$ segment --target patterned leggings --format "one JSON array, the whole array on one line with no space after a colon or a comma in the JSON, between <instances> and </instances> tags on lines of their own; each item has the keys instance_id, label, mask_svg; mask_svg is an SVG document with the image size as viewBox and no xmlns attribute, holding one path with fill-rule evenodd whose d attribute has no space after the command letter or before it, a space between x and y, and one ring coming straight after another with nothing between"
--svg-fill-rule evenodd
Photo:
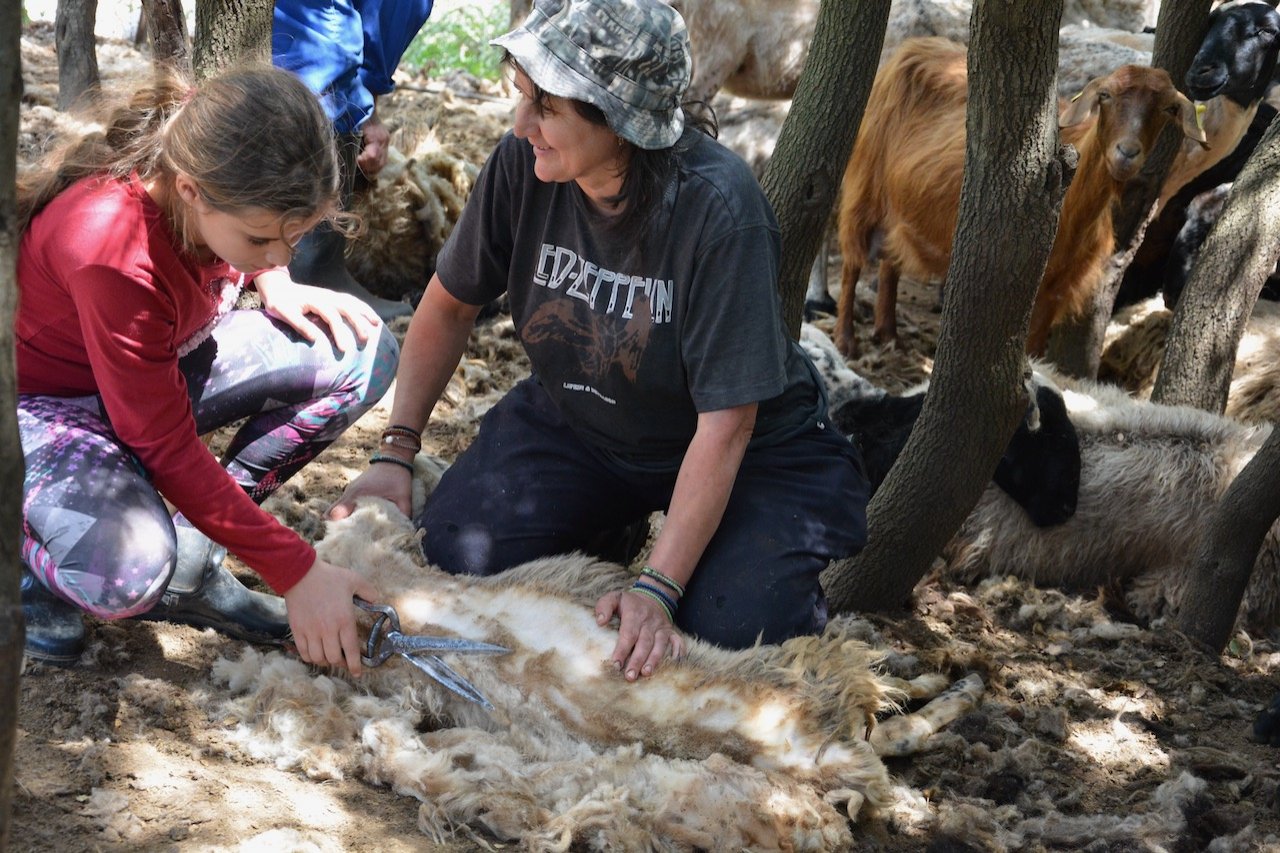
<instances>
[{"instance_id":1,"label":"patterned leggings","mask_svg":"<svg viewBox=\"0 0 1280 853\"><path fill-rule=\"evenodd\" d=\"M101 619L123 618L147 611L164 591L176 561L174 522L137 458L116 438L96 396L77 398L19 395L19 429L25 459L22 558L38 580L61 597ZM324 340L312 345L261 311L240 310L225 315L208 340L180 360L200 435L247 417L222 456L224 468L260 504L382 397L394 377L399 352L395 339L384 326L363 348L342 354Z\"/></svg>"}]
</instances>

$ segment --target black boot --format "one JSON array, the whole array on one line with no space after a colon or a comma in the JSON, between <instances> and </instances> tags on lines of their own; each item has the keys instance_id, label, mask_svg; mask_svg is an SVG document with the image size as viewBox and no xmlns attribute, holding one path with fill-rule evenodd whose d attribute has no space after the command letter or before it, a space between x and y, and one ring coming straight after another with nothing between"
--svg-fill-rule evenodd
<instances>
[{"instance_id":1,"label":"black boot","mask_svg":"<svg viewBox=\"0 0 1280 853\"><path fill-rule=\"evenodd\" d=\"M25 655L34 660L61 665L71 665L79 660L85 644L85 631L82 610L58 597L37 580L31 572L23 567L20 584L22 609L26 626Z\"/></svg>"},{"instance_id":2,"label":"black boot","mask_svg":"<svg viewBox=\"0 0 1280 853\"><path fill-rule=\"evenodd\" d=\"M373 294L353 278L345 264L345 237L322 223L302 238L289 265L290 274L294 281L353 295L372 307L384 322L389 322L397 317L410 316L414 309L408 303L386 299Z\"/></svg>"},{"instance_id":3,"label":"black boot","mask_svg":"<svg viewBox=\"0 0 1280 853\"><path fill-rule=\"evenodd\" d=\"M235 638L253 643L282 644L291 636L284 598L249 590L224 566L226 550L192 527L179 522L175 527L178 548L177 564L162 599L149 611L138 618L156 621L166 621L211 628Z\"/></svg>"},{"instance_id":4,"label":"black boot","mask_svg":"<svg viewBox=\"0 0 1280 853\"><path fill-rule=\"evenodd\" d=\"M346 266L346 238L333 230L328 223L322 223L304 236L297 246L288 268L294 281L353 295L370 305L384 322L412 314L414 309L409 304L376 296L353 278ZM336 142L342 176L341 202L344 209L349 208L357 173L356 160L363 144L360 133L338 135Z\"/></svg>"}]
</instances>

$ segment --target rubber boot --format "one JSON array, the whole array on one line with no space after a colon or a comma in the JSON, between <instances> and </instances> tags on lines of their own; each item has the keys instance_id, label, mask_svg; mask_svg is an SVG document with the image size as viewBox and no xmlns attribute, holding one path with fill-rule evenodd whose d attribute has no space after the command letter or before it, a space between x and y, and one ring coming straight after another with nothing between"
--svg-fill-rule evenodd
<instances>
[{"instance_id":1,"label":"rubber boot","mask_svg":"<svg viewBox=\"0 0 1280 853\"><path fill-rule=\"evenodd\" d=\"M247 589L224 565L226 550L186 523L178 523L174 526L177 537L177 564L162 599L149 611L138 618L154 621L166 621L212 629L247 642L281 645L291 636L284 598Z\"/></svg>"},{"instance_id":2,"label":"rubber boot","mask_svg":"<svg viewBox=\"0 0 1280 853\"><path fill-rule=\"evenodd\" d=\"M20 581L21 601L26 630L24 651L27 657L38 661L66 666L77 663L85 647L85 631L82 610L60 598L40 583L30 571L23 567Z\"/></svg>"},{"instance_id":3,"label":"rubber boot","mask_svg":"<svg viewBox=\"0 0 1280 853\"><path fill-rule=\"evenodd\" d=\"M297 245L293 259L289 265L290 275L295 281L353 295L372 307L384 322L389 322L397 317L410 316L414 309L407 303L387 299L374 295L352 277L345 264L345 237L331 228L327 223L322 223L306 235Z\"/></svg>"},{"instance_id":4,"label":"rubber boot","mask_svg":"<svg viewBox=\"0 0 1280 853\"><path fill-rule=\"evenodd\" d=\"M334 231L328 223L322 223L304 236L297 246L288 268L294 281L353 295L370 305L384 322L413 313L413 307L408 304L376 296L355 280L348 270L345 262L346 238L340 233ZM336 141L343 176L342 201L343 208L349 208L356 172L356 158L363 144L359 134L341 134Z\"/></svg>"}]
</instances>

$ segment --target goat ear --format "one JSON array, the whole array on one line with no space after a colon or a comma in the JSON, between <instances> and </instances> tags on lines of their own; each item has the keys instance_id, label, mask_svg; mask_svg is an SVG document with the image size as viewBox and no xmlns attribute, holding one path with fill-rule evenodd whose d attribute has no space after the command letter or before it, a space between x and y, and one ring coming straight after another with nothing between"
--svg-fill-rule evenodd
<instances>
[{"instance_id":1,"label":"goat ear","mask_svg":"<svg viewBox=\"0 0 1280 853\"><path fill-rule=\"evenodd\" d=\"M1098 102L1098 93L1104 78L1096 78L1087 84L1085 88L1073 98L1069 106L1059 117L1059 127L1063 128L1075 126L1086 120L1096 109Z\"/></svg>"},{"instance_id":2,"label":"goat ear","mask_svg":"<svg viewBox=\"0 0 1280 853\"><path fill-rule=\"evenodd\" d=\"M1194 103L1179 91L1176 96L1180 114L1180 122L1184 135L1201 143L1207 145L1207 139L1201 119L1201 115L1204 109L1203 105Z\"/></svg>"}]
</instances>

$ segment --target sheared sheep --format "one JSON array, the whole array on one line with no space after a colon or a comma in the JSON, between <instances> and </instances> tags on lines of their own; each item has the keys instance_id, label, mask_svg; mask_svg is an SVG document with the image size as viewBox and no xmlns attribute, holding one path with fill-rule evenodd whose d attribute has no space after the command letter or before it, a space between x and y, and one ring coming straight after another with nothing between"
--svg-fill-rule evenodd
<instances>
[{"instance_id":1,"label":"sheared sheep","mask_svg":"<svg viewBox=\"0 0 1280 853\"><path fill-rule=\"evenodd\" d=\"M357 686L323 676L307 679L303 665L275 653L219 663L216 676L242 696L224 711L239 720L251 752L322 778L358 768L371 779L422 799L420 824L437 839L469 826L535 850L565 849L576 843L600 849L851 849L849 819L887 807L892 797L889 779L872 743L896 754L913 751L937 728L974 707L983 687L973 675L915 720L892 725L873 743L865 739L875 717L906 697L935 696L947 682L929 674L905 681L876 672L882 653L861 642L869 627L846 617L836 618L822 635L733 652L691 640L686 657L638 683L628 683L607 665L615 634L595 622L592 607L599 594L628 580L625 569L578 555L544 559L490 578L448 575L423 565L412 523L386 502L369 499L345 520L331 523L318 551L367 574L399 613L403 631L481 638L513 649L507 656L459 656L448 661L495 704L493 715L438 687L401 660L370 670ZM426 735L416 727L420 717L432 722Z\"/></svg>"},{"instance_id":2,"label":"sheared sheep","mask_svg":"<svg viewBox=\"0 0 1280 853\"><path fill-rule=\"evenodd\" d=\"M840 242L844 262L835 342L846 355L854 351L854 290L876 230L884 233L875 316L875 340L882 343L896 340L896 290L900 273L922 280L942 279L949 263L965 159L966 65L965 47L942 39L929 38L907 40L876 77L859 136L845 173L840 206ZM1138 172L1160 129L1176 115L1184 134L1202 140L1192 104L1174 88L1165 70L1125 65L1091 82L1059 119L1065 141L1075 143L1080 155L1077 171L1064 198L1057 233L1032 309L1027 352L1043 354L1052 324L1082 307L1094 289L1113 246L1111 207L1125 181Z\"/></svg>"}]
</instances>

